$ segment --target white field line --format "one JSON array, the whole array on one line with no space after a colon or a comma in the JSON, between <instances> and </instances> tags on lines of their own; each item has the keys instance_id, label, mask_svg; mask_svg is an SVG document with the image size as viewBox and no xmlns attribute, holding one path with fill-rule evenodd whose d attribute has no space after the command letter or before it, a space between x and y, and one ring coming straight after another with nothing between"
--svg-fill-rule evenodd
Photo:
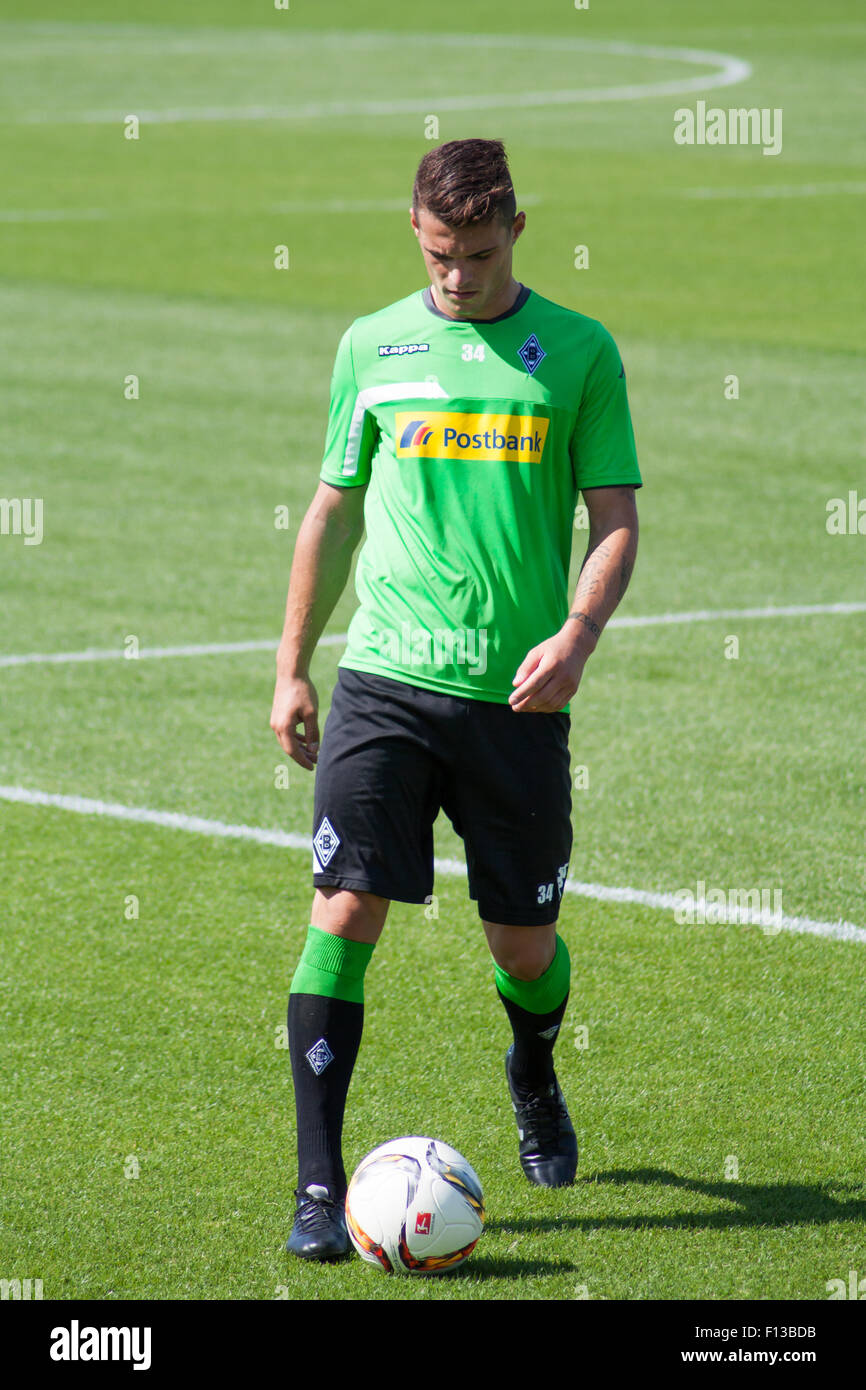
<instances>
[{"instance_id":1,"label":"white field line","mask_svg":"<svg viewBox=\"0 0 866 1390\"><path fill-rule=\"evenodd\" d=\"M721 188L701 187L682 190L680 196L697 199L741 199L756 198L763 199L831 196L847 194L854 195L866 195L866 181L844 181L843 182L809 183L794 185L767 185L756 187Z\"/></svg>"},{"instance_id":2,"label":"white field line","mask_svg":"<svg viewBox=\"0 0 866 1390\"><path fill-rule=\"evenodd\" d=\"M276 639L258 639L231 643L215 643L147 648L140 649L137 658L127 657L123 648L91 648L76 652L56 653L33 653L0 655L0 667L34 664L59 664L124 659L131 660L220 655L259 651L275 651L278 645ZM344 644L348 634L329 634L320 638L318 646L335 646Z\"/></svg>"},{"instance_id":3,"label":"white field line","mask_svg":"<svg viewBox=\"0 0 866 1390\"><path fill-rule=\"evenodd\" d=\"M278 215L380 213L385 212L408 213L411 197L407 194L400 197L373 199L298 200L266 205L263 211ZM0 223L46 223L70 221L115 220L129 217L129 209L0 209ZM195 215L218 214L221 218L234 214L232 209L195 207ZM529 193L520 196L520 207L536 207L542 203L541 195ZM190 212L188 207L163 207L162 212L167 216ZM245 207L244 215L250 210Z\"/></svg>"},{"instance_id":4,"label":"white field line","mask_svg":"<svg viewBox=\"0 0 866 1390\"><path fill-rule=\"evenodd\" d=\"M240 642L158 647L141 649L136 658L128 657L122 648L90 648L74 652L9 654L0 656L0 667L7 667L34 664L55 664L95 662L116 659L134 660L179 657L188 657L231 654L241 652L276 650L277 642L271 639ZM318 645L334 645L345 640L345 635L341 634L336 637L322 637Z\"/></svg>"},{"instance_id":5,"label":"white field line","mask_svg":"<svg viewBox=\"0 0 866 1390\"><path fill-rule=\"evenodd\" d=\"M866 602L855 601L814 605L800 605L770 606L739 609L704 610L656 615L613 617L606 627L639 627L700 622L722 619L761 619L781 617L796 617L823 614L848 614L866 612Z\"/></svg>"},{"instance_id":6,"label":"white field line","mask_svg":"<svg viewBox=\"0 0 866 1390\"><path fill-rule=\"evenodd\" d=\"M81 123L120 123L131 113L147 124L193 121L302 120L351 116L383 116L563 106L700 92L741 83L753 74L751 64L730 54L684 48L670 48L615 41L575 40L556 37L528 40L519 35L466 35L429 35L426 44L446 44L462 50L492 47L581 52L602 53L706 66L716 70L695 77L606 87L534 90L370 100L354 98L348 100L312 101L296 105L212 106L187 106L163 109L95 109L80 111L37 110L4 117L14 123L72 122Z\"/></svg>"},{"instance_id":7,"label":"white field line","mask_svg":"<svg viewBox=\"0 0 866 1390\"><path fill-rule=\"evenodd\" d=\"M79 651L51 653L0 654L0 667L10 667L23 665L81 663L120 659L135 660L234 654L238 653L277 650L277 639L257 639L230 643L193 644L139 649L137 658L127 657L123 648L90 648ZM844 615L866 612L866 602L842 602L828 604L712 610L697 610L689 612L615 617L608 622L607 628L638 628L732 619L762 619L830 614ZM347 639L347 633L323 635L317 645L325 647L342 645Z\"/></svg>"},{"instance_id":8,"label":"white field line","mask_svg":"<svg viewBox=\"0 0 866 1390\"><path fill-rule=\"evenodd\" d=\"M0 223L37 223L63 221L80 221L99 220L109 217L106 209L0 209Z\"/></svg>"},{"instance_id":9,"label":"white field line","mask_svg":"<svg viewBox=\"0 0 866 1390\"><path fill-rule=\"evenodd\" d=\"M228 823L185 814L159 811L77 796L46 793L20 787L0 786L0 800L156 826L219 838L238 839L312 854L312 839L303 834ZM803 917L738 910L733 913L719 912L720 924L755 925L774 933L783 930L866 944L866 929L843 920L825 922ZM632 904L673 912L681 903L675 894L651 892L625 887L614 887L585 883L568 878L564 887L567 893L600 901ZM466 878L466 867L459 860L435 858L434 871L446 877Z\"/></svg>"},{"instance_id":10,"label":"white field line","mask_svg":"<svg viewBox=\"0 0 866 1390\"><path fill-rule=\"evenodd\" d=\"M389 42L404 51L408 43L456 48L462 53L471 48L534 51L599 52L665 58L681 56L688 61L724 62L729 55L679 48L649 46L624 40L602 40L563 35L470 32L296 29L285 34L269 29L179 28L152 24L35 21L0 21L0 41L17 56L41 59L47 56L91 56L98 53L131 54L137 59L147 56L163 59L168 55L261 56L264 50L297 60L302 45L344 52L378 56ZM740 37L753 37L753 28L739 30Z\"/></svg>"}]
</instances>

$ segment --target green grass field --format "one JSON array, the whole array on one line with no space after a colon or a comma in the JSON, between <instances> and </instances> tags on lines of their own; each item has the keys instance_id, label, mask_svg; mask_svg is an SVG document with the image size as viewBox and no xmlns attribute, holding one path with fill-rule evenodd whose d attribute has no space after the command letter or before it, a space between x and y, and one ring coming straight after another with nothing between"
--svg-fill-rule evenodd
<instances>
[{"instance_id":1,"label":"green grass field","mask_svg":"<svg viewBox=\"0 0 866 1390\"><path fill-rule=\"evenodd\" d=\"M829 534L827 502L866 494L862 450L864 288L862 82L866 21L855 0L620 3L578 11L557 0L441 0L433 16L393 1L263 6L150 2L60 4L2 0L0 255L3 499L43 499L42 543L0 533L0 895L3 939L4 1135L0 1277L43 1279L45 1299L827 1299L827 1281L866 1274L862 1020L866 946L863 719L866 534ZM543 1193L522 1178L502 1066L508 1035L475 907L459 874L437 875L438 918L396 903L367 975L366 1033L349 1100L346 1165L397 1134L433 1132L466 1153L485 1183L488 1229L468 1264L438 1281L389 1279L357 1261L311 1270L285 1255L294 1180L293 1095L280 1028L312 901L309 849L213 834L214 823L310 837L313 779L284 757L267 725L293 540L318 480L333 352L348 322L422 286L424 269L404 209L431 115L444 139L503 136L529 217L514 269L536 291L604 321L623 350L642 474L640 559L618 619L706 612L696 620L609 628L572 706L572 756L590 782L574 794L575 851L561 921L574 981L556 1062L582 1147L575 1188ZM783 110L784 149L674 144L674 111L697 103ZM679 925L662 896L698 885L781 891L785 925ZM326 712L342 651L338 641L318 649L312 674ZM148 656L148 650L248 642L259 650ZM444 815L436 826L437 855L461 860L462 846ZM349 585L327 629L344 634L356 601ZM733 86L710 85L731 59L750 66ZM197 830L139 813L202 818ZM124 139L124 118L139 113L139 139ZM574 269L575 246L589 246L589 269ZM587 537L575 529L574 579Z\"/></svg>"}]
</instances>

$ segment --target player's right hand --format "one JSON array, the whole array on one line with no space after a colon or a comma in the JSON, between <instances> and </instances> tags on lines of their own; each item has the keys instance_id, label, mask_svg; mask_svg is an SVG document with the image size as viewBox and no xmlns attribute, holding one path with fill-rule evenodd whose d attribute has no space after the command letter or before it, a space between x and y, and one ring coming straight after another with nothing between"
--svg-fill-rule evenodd
<instances>
[{"instance_id":1,"label":"player's right hand","mask_svg":"<svg viewBox=\"0 0 866 1390\"><path fill-rule=\"evenodd\" d=\"M317 714L318 706L318 696L312 681L307 677L278 675L276 685L270 721L270 725L284 751L305 770L314 770L316 763L320 740ZM303 737L297 731L299 724L303 726Z\"/></svg>"}]
</instances>

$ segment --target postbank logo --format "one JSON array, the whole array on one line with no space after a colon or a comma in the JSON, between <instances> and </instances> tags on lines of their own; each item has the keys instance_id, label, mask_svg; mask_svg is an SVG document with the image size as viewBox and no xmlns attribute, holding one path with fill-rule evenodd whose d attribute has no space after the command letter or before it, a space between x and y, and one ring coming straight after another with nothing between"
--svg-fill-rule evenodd
<instances>
[{"instance_id":1,"label":"postbank logo","mask_svg":"<svg viewBox=\"0 0 866 1390\"><path fill-rule=\"evenodd\" d=\"M398 410L395 414L396 458L429 458L471 461L503 461L520 459L535 463L541 462L550 421L543 416L485 413L451 412L429 412L422 414Z\"/></svg>"}]
</instances>

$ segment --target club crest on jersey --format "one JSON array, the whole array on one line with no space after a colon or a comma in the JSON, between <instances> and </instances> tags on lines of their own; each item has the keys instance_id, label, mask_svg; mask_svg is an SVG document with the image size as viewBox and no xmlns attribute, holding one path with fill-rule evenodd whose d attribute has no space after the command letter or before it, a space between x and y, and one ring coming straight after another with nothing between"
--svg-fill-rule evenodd
<instances>
[{"instance_id":1,"label":"club crest on jersey","mask_svg":"<svg viewBox=\"0 0 866 1390\"><path fill-rule=\"evenodd\" d=\"M534 332L525 341L521 347L517 350L529 374L532 375L548 354L542 348Z\"/></svg>"},{"instance_id":2,"label":"club crest on jersey","mask_svg":"<svg viewBox=\"0 0 866 1390\"><path fill-rule=\"evenodd\" d=\"M396 411L395 416L396 458L423 458L486 462L518 459L534 463L541 463L550 421L544 416L491 413L449 412L428 412L423 418L407 411Z\"/></svg>"}]
</instances>

